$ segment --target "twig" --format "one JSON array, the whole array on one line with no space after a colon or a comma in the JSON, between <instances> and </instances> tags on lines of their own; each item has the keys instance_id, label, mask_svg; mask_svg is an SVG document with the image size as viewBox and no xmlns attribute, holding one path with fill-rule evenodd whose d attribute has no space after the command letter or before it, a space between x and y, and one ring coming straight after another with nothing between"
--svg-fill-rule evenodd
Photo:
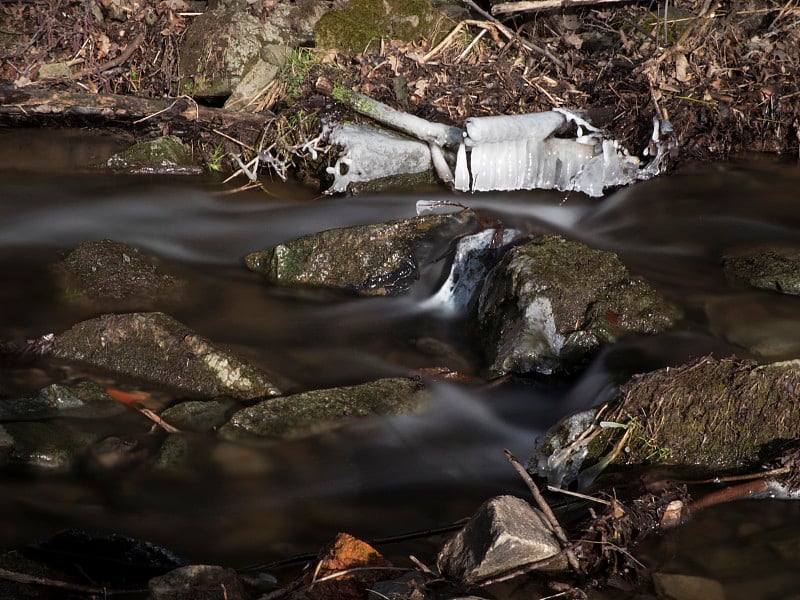
<instances>
[{"instance_id":1,"label":"twig","mask_svg":"<svg viewBox=\"0 0 800 600\"><path fill-rule=\"evenodd\" d=\"M169 433L178 433L181 431L165 421L159 416L155 413L149 409L145 408L136 408L139 412Z\"/></svg>"},{"instance_id":2,"label":"twig","mask_svg":"<svg viewBox=\"0 0 800 600\"><path fill-rule=\"evenodd\" d=\"M380 567L376 566L377 567L357 567L335 572L313 580L309 586L309 589L318 583L343 577L357 572L372 571L397 571L406 572L414 570L406 567L398 567L384 566Z\"/></svg>"},{"instance_id":3,"label":"twig","mask_svg":"<svg viewBox=\"0 0 800 600\"><path fill-rule=\"evenodd\" d=\"M253 152L256 152L256 149L242 141L235 138L217 129L213 128L212 127L211 131L216 134L221 136Z\"/></svg>"},{"instance_id":4,"label":"twig","mask_svg":"<svg viewBox=\"0 0 800 600\"><path fill-rule=\"evenodd\" d=\"M547 518L566 555L570 565L576 573L580 573L580 566L576 557L569 545L569 542L565 533L549 505L542 496L538 488L524 467L514 456L509 450L503 450L508 460L526 484L531 492L537 505Z\"/></svg>"},{"instance_id":5,"label":"twig","mask_svg":"<svg viewBox=\"0 0 800 600\"><path fill-rule=\"evenodd\" d=\"M73 592L96 595L103 597L120 594L143 593L147 591L146 589L127 590L110 590L103 588L83 585L22 573L0 568L0 579L27 585L35 585L72 591Z\"/></svg>"},{"instance_id":6,"label":"twig","mask_svg":"<svg viewBox=\"0 0 800 600\"><path fill-rule=\"evenodd\" d=\"M511 30L489 13L484 10L472 0L462 0L469 8L496 25L501 32L519 42L522 46L531 51L544 56L561 69L565 68L565 64L548 50L538 46L524 39L516 33Z\"/></svg>"},{"instance_id":7,"label":"twig","mask_svg":"<svg viewBox=\"0 0 800 600\"><path fill-rule=\"evenodd\" d=\"M185 99L189 101L195 107L196 119L199 120L199 108L197 103L191 96L183 95L175 99L169 106L168 106L158 111L141 118L132 122L135 124L139 124L157 116L172 109L176 105L180 99Z\"/></svg>"},{"instance_id":8,"label":"twig","mask_svg":"<svg viewBox=\"0 0 800 600\"><path fill-rule=\"evenodd\" d=\"M101 65L84 69L74 75L74 79L79 79L89 75L93 75L120 65L126 62L137 48L141 45L145 38L145 33L140 33L132 42L128 44L123 52L115 58Z\"/></svg>"},{"instance_id":9,"label":"twig","mask_svg":"<svg viewBox=\"0 0 800 600\"><path fill-rule=\"evenodd\" d=\"M547 488L549 491L575 497L589 501L598 503L603 504L607 506L611 506L612 502L584 494L548 485Z\"/></svg>"}]
</instances>

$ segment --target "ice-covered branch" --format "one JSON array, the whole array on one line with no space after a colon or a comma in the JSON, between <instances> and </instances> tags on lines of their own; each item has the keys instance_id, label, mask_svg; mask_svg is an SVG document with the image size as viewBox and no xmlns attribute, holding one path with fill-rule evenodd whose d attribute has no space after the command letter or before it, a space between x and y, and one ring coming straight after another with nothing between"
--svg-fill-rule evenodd
<instances>
[{"instance_id":1,"label":"ice-covered branch","mask_svg":"<svg viewBox=\"0 0 800 600\"><path fill-rule=\"evenodd\" d=\"M465 120L464 129L432 122L392 108L368 97L350 90L333 94L360 113L382 124L406 133L426 143L417 142L366 126L332 125L329 143L343 148L336 165L328 170L335 178L331 191L344 191L349 183L404 173L418 173L434 166L441 180L461 191L498 191L528 189L556 189L562 191L579 191L591 196L601 196L606 188L627 185L637 180L648 179L664 171L672 129L667 122L654 121L654 130L648 153L655 158L643 167L639 158L631 155L618 141L609 138L585 119L582 112L562 109L514 116L471 117ZM442 147L456 148L455 175L443 152ZM570 137L563 136L570 127L578 131Z\"/></svg>"}]
</instances>

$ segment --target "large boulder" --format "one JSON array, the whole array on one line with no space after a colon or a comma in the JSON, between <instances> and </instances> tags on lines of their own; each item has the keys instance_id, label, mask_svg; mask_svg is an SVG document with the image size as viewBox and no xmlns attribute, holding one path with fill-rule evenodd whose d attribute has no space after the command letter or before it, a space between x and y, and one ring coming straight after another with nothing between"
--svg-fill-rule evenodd
<instances>
[{"instance_id":1,"label":"large boulder","mask_svg":"<svg viewBox=\"0 0 800 600\"><path fill-rule=\"evenodd\" d=\"M800 364L796 361L759 365L752 361L706 357L684 366L666 368L634 377L620 389L618 397L599 407L565 418L538 440L530 466L554 485L565 485L577 478L580 487L585 487L608 465L636 465L661 463L700 467L713 471L752 467L779 453L787 440L796 440L800 431L800 406L797 401L797 391L800 387Z\"/></svg>"},{"instance_id":2,"label":"large boulder","mask_svg":"<svg viewBox=\"0 0 800 600\"><path fill-rule=\"evenodd\" d=\"M457 213L428 215L383 223L334 229L308 235L272 248L252 253L244 257L247 267L264 275L270 283L288 287L314 287L334 289L370 296L402 294L419 277L419 264L439 258L441 250L458 236L472 231L476 226L476 215L471 211L465 210Z\"/></svg>"},{"instance_id":3,"label":"large boulder","mask_svg":"<svg viewBox=\"0 0 800 600\"><path fill-rule=\"evenodd\" d=\"M279 391L264 373L225 350L219 348L178 321L162 312L145 313L108 314L79 323L47 343L49 352L58 359L82 363L165 387L190 397L204 397L227 396L242 399L279 395Z\"/></svg>"},{"instance_id":4,"label":"large boulder","mask_svg":"<svg viewBox=\"0 0 800 600\"><path fill-rule=\"evenodd\" d=\"M150 308L159 303L178 301L187 283L178 277L157 257L147 254L130 245L109 240L82 242L53 268L65 301L118 310Z\"/></svg>"},{"instance_id":5,"label":"large boulder","mask_svg":"<svg viewBox=\"0 0 800 600\"><path fill-rule=\"evenodd\" d=\"M670 328L681 315L680 310L666 300L641 278L632 277L616 255L553 235L546 235L511 249L488 276L478 301L477 322L494 375L535 373L548 374L567 369L571 364L585 360L604 344L629 334L654 334Z\"/></svg>"}]
</instances>

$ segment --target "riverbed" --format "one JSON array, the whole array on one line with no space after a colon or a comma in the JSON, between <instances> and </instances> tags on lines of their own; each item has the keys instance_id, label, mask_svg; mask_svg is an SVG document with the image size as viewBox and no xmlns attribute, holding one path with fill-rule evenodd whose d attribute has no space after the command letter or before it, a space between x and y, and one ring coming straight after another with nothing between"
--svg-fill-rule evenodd
<instances>
[{"instance_id":1,"label":"riverbed","mask_svg":"<svg viewBox=\"0 0 800 600\"><path fill-rule=\"evenodd\" d=\"M399 298L355 298L314 291L295 292L270 287L242 266L244 254L324 229L414 216L418 200L453 200L477 210L482 217L529 232L555 232L616 253L634 274L643 276L687 313L677 329L667 334L623 341L603 351L582 374L570 380L522 380L487 389L431 382L432 406L422 415L358 419L331 433L259 449L208 439L208 451L183 472L167 475L134 470L108 479L79 471L69 475L15 471L0 475L2 481L0 547L38 540L66 527L122 532L166 546L196 562L243 566L316 550L341 530L368 540L447 525L469 516L484 499L499 493L526 493L502 454L506 447L523 459L531 452L534 438L565 414L608 399L628 376L708 354L778 360L800 357L800 298L730 284L719 267L723 253L747 245L775 243L797 244L800 239L800 171L795 162L753 155L721 165L698 165L620 190L601 200L551 191L449 195L438 188L378 196L324 197L297 184L264 180L265 189L230 194L234 186L208 176L116 176L91 167L123 144L101 132L0 131L0 340L28 339L63 330L94 313L62 303L51 282L50 266L80 241L106 239L128 243L176 264L191 286L191 300L170 313L200 333L279 375L291 391L353 384L428 367L445 367L479 377L485 365L462 317L423 307L447 272L447 257L426 269L409 294ZM797 558L765 559L777 547L769 541L780 531L781 548L800 541L797 508L793 502L765 501L742 503L708 511L700 523L656 538L642 553L653 566L689 574L705 574L722 582L727 598L783 597L799 580L786 574ZM731 547L741 551L741 561L763 565L750 576L697 559ZM36 389L48 376L0 372L13 390ZM430 352L431 339L447 351ZM401 555L407 547L391 547L386 552ZM131 432L141 427L131 415Z\"/></svg>"}]
</instances>

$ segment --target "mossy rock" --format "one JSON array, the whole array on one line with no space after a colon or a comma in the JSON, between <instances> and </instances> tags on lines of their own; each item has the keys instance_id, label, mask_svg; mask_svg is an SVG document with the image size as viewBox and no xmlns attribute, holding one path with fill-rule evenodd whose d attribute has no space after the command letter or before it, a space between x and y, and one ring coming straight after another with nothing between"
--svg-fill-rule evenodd
<instances>
[{"instance_id":1,"label":"mossy rock","mask_svg":"<svg viewBox=\"0 0 800 600\"><path fill-rule=\"evenodd\" d=\"M644 280L632 276L615 254L554 235L546 235L511 249L487 277L477 306L477 324L491 362L490 370L493 375L536 373L547 374L567 370L587 359L603 345L630 334L655 334L669 329L681 315L681 311L665 299Z\"/></svg>"},{"instance_id":2,"label":"mossy rock","mask_svg":"<svg viewBox=\"0 0 800 600\"><path fill-rule=\"evenodd\" d=\"M590 482L606 466L665 464L699 468L713 472L758 466L770 459L789 441L797 440L800 432L800 405L797 401L797 391L800 387L800 360L760 365L752 361L705 357L677 368L671 367L636 376L623 386L614 400L600 407L565 418L538 440L531 467L557 485L565 485L576 479L583 484Z\"/></svg>"},{"instance_id":3,"label":"mossy rock","mask_svg":"<svg viewBox=\"0 0 800 600\"><path fill-rule=\"evenodd\" d=\"M729 252L723 258L723 269L727 278L732 282L745 283L756 288L769 290L791 295L800 295L800 248L780 245L765 247L753 248Z\"/></svg>"},{"instance_id":4,"label":"mossy rock","mask_svg":"<svg viewBox=\"0 0 800 600\"><path fill-rule=\"evenodd\" d=\"M188 173L195 174L203 171L196 163L191 148L184 144L178 136L169 135L135 144L125 151L113 155L106 161L106 166L111 169L139 173L164 173L171 174Z\"/></svg>"},{"instance_id":5,"label":"mossy rock","mask_svg":"<svg viewBox=\"0 0 800 600\"><path fill-rule=\"evenodd\" d=\"M223 349L219 348L181 323L163 312L108 314L79 323L54 338L50 350L56 358L81 363L162 386L191 398L210 398L222 396L244 399L279 395L279 391L260 370Z\"/></svg>"},{"instance_id":6,"label":"mossy rock","mask_svg":"<svg viewBox=\"0 0 800 600\"><path fill-rule=\"evenodd\" d=\"M178 301L187 283L169 272L169 267L156 257L143 252L130 245L110 240L83 241L60 262L54 266L53 270L65 301L72 303L106 307L110 310L125 310L154 307L156 303Z\"/></svg>"},{"instance_id":7,"label":"mossy rock","mask_svg":"<svg viewBox=\"0 0 800 600\"><path fill-rule=\"evenodd\" d=\"M183 36L179 50L179 86L178 93L202 97L228 97L249 67L259 60L262 45L265 41L263 27L258 19L244 11L219 9L206 12L194 18Z\"/></svg>"},{"instance_id":8,"label":"mossy rock","mask_svg":"<svg viewBox=\"0 0 800 600\"><path fill-rule=\"evenodd\" d=\"M290 439L298 439L340 427L348 418L381 415L409 414L418 411L426 399L423 386L420 382L413 379L398 377L381 379L359 385L310 391L264 401L236 412L227 424L220 429L220 438L231 441L246 441Z\"/></svg>"},{"instance_id":9,"label":"mossy rock","mask_svg":"<svg viewBox=\"0 0 800 600\"><path fill-rule=\"evenodd\" d=\"M346 52L361 52L378 49L381 38L396 39L404 41L418 41L426 39L435 44L456 25L453 21L435 9L425 0L350 0L344 9L330 11L321 17L315 28L315 39L317 47L328 49L335 49Z\"/></svg>"},{"instance_id":10,"label":"mossy rock","mask_svg":"<svg viewBox=\"0 0 800 600\"><path fill-rule=\"evenodd\" d=\"M264 275L270 283L286 287L306 287L334 289L366 296L398 295L408 290L419 275L419 266L439 257L437 250L443 250L457 237L473 230L476 225L476 215L471 211L465 210L454 214L428 215L382 223L333 229L307 235L272 248L248 254L243 260L248 268Z\"/></svg>"}]
</instances>

